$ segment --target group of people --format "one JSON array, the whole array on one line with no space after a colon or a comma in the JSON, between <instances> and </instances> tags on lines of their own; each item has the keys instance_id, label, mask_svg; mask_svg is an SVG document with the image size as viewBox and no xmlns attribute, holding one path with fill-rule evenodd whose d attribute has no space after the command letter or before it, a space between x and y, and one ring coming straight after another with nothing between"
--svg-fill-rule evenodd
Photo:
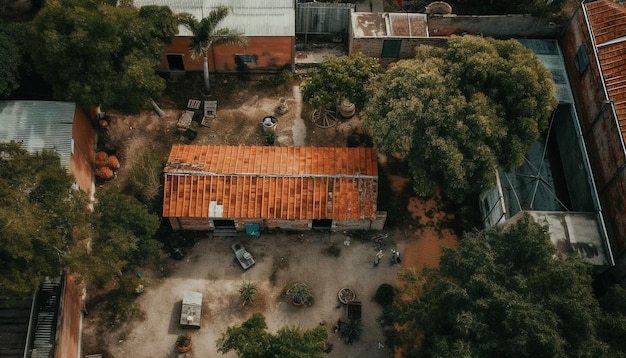
<instances>
[{"instance_id":1,"label":"group of people","mask_svg":"<svg viewBox=\"0 0 626 358\"><path fill-rule=\"evenodd\" d=\"M401 261L400 254L398 250L392 249L391 252L390 265L398 264L402 262ZM374 262L374 266L378 266L383 256L383 251L381 248L377 253Z\"/></svg>"}]
</instances>

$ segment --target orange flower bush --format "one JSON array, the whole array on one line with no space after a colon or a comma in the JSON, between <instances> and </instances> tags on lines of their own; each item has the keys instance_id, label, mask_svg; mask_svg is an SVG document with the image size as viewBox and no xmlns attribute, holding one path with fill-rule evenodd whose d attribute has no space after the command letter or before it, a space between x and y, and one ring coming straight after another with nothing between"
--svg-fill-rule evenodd
<instances>
[{"instance_id":1,"label":"orange flower bush","mask_svg":"<svg viewBox=\"0 0 626 358\"><path fill-rule=\"evenodd\" d=\"M118 159L115 155L112 155L107 158L107 163L108 167L114 170L119 169L120 167L120 163Z\"/></svg>"},{"instance_id":2,"label":"orange flower bush","mask_svg":"<svg viewBox=\"0 0 626 358\"><path fill-rule=\"evenodd\" d=\"M109 167L103 166L102 167L98 167L95 172L98 177L106 180L111 179L114 175L114 173Z\"/></svg>"},{"instance_id":3,"label":"orange flower bush","mask_svg":"<svg viewBox=\"0 0 626 358\"><path fill-rule=\"evenodd\" d=\"M107 163L108 155L106 152L102 151L98 152L97 151L95 158L95 164L97 168L99 167L103 167L107 166Z\"/></svg>"}]
</instances>

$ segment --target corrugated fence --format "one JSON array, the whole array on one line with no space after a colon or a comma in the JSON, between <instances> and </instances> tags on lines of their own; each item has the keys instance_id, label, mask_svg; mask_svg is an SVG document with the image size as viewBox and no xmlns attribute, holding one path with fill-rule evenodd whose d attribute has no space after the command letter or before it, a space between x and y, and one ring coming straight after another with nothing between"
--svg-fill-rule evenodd
<instances>
[{"instance_id":1,"label":"corrugated fence","mask_svg":"<svg viewBox=\"0 0 626 358\"><path fill-rule=\"evenodd\" d=\"M307 3L296 3L296 33L307 34L346 34L349 27L350 19L350 13L355 8L354 4L348 3L324 3L311 2Z\"/></svg>"}]
</instances>

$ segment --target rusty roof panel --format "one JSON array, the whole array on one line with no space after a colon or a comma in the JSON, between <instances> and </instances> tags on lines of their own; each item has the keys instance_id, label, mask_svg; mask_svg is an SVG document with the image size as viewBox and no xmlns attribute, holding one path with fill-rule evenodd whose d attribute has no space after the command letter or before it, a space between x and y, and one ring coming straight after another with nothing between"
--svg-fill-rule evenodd
<instances>
[{"instance_id":1,"label":"rusty roof panel","mask_svg":"<svg viewBox=\"0 0 626 358\"><path fill-rule=\"evenodd\" d=\"M595 40L598 45L617 39L626 35L626 9L624 6L614 2L606 0L602 0L589 3L585 5L587 10L593 31Z\"/></svg>"},{"instance_id":2,"label":"rusty roof panel","mask_svg":"<svg viewBox=\"0 0 626 358\"><path fill-rule=\"evenodd\" d=\"M165 175L163 217L210 217L211 205L220 209L212 212L211 217L237 218L302 220L321 219L354 219L375 218L378 183L377 154L373 148L266 147L252 146L220 146L174 145L164 171Z\"/></svg>"},{"instance_id":3,"label":"rusty roof panel","mask_svg":"<svg viewBox=\"0 0 626 358\"><path fill-rule=\"evenodd\" d=\"M626 7L617 3L605 0L585 4L596 45L598 57L609 98L614 104L622 135L626 138Z\"/></svg>"}]
</instances>

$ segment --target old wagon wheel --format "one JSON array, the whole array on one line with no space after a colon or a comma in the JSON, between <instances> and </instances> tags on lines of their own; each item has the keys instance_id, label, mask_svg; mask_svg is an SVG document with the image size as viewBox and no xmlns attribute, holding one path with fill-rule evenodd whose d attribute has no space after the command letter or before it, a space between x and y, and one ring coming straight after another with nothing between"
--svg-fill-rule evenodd
<instances>
[{"instance_id":1,"label":"old wagon wheel","mask_svg":"<svg viewBox=\"0 0 626 358\"><path fill-rule=\"evenodd\" d=\"M326 108L320 108L313 111L312 116L312 120L314 124L318 127L323 128L330 128L336 125L339 121L338 117L336 112Z\"/></svg>"}]
</instances>

